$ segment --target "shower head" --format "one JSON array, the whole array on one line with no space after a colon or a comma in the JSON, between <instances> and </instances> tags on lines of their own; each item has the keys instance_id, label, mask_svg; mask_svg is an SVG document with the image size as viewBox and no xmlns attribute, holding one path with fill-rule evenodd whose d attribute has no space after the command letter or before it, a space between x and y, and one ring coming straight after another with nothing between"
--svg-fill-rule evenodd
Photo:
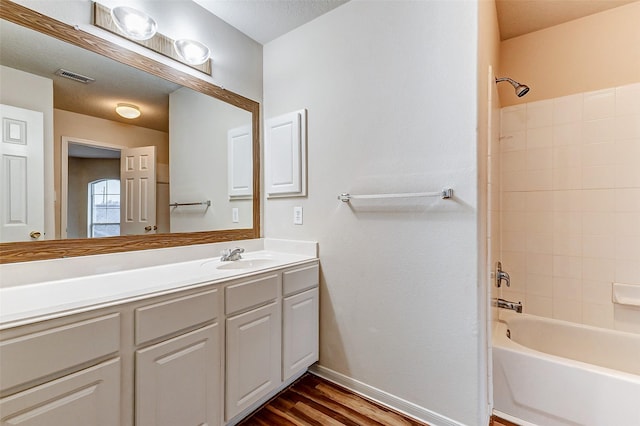
<instances>
[{"instance_id":1,"label":"shower head","mask_svg":"<svg viewBox=\"0 0 640 426\"><path fill-rule=\"evenodd\" d=\"M528 93L530 89L528 86L519 83L510 78L506 77L501 77L503 78L497 78L495 79L496 83L503 82L501 81L506 81L510 83L514 88L517 96L522 97Z\"/></svg>"}]
</instances>

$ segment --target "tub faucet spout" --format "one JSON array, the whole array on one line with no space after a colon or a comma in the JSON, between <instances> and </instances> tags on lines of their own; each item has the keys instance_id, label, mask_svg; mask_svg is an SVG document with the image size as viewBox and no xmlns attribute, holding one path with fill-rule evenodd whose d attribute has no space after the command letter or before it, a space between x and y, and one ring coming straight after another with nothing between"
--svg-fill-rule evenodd
<instances>
[{"instance_id":1,"label":"tub faucet spout","mask_svg":"<svg viewBox=\"0 0 640 426\"><path fill-rule=\"evenodd\" d=\"M513 302L505 300L506 299L496 298L498 299L494 299L494 306L501 308L513 310L518 313L522 313L523 307L521 302Z\"/></svg>"}]
</instances>

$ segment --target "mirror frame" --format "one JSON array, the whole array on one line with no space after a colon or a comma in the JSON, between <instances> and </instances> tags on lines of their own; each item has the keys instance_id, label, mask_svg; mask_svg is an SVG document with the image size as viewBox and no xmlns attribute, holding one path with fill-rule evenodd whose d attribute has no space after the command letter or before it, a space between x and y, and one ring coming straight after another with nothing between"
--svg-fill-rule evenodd
<instances>
[{"instance_id":1,"label":"mirror frame","mask_svg":"<svg viewBox=\"0 0 640 426\"><path fill-rule=\"evenodd\" d=\"M0 0L0 18L94 52L117 61L220 100L252 113L253 145L253 227L245 229L234 229L215 231L110 237L94 239L66 239L25 242L0 243L0 263L10 263L142 250L192 245L236 240L260 238L260 154L259 131L259 103L178 70L169 65L164 64L42 14L8 0Z\"/></svg>"}]
</instances>

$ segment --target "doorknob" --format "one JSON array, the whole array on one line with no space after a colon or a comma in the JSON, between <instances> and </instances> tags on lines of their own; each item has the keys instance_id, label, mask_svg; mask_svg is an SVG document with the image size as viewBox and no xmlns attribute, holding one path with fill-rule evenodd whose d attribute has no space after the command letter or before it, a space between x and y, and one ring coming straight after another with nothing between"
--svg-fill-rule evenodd
<instances>
[{"instance_id":1,"label":"doorknob","mask_svg":"<svg viewBox=\"0 0 640 426\"><path fill-rule=\"evenodd\" d=\"M143 229L147 232L151 231L152 230L157 230L157 226L155 225L153 226L147 226Z\"/></svg>"},{"instance_id":2,"label":"doorknob","mask_svg":"<svg viewBox=\"0 0 640 426\"><path fill-rule=\"evenodd\" d=\"M32 239L36 239L40 238L41 234L41 232L35 231L31 231L30 234L29 234Z\"/></svg>"}]
</instances>

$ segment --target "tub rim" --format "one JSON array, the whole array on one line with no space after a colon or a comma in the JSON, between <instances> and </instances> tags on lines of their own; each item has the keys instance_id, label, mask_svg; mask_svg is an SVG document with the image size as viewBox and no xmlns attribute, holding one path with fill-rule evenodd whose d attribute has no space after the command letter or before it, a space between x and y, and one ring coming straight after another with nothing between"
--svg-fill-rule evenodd
<instances>
[{"instance_id":1,"label":"tub rim","mask_svg":"<svg viewBox=\"0 0 640 426\"><path fill-rule=\"evenodd\" d=\"M543 317L524 313L517 313L500 308L498 320L494 322L492 329L492 351L494 348L505 351L521 353L545 361L552 361L570 368L577 368L589 370L607 376L629 381L640 384L640 375L597 365L556 355L551 354L530 348L514 341L507 337L508 321L514 318L524 318L531 317L554 323L562 323L581 328L604 330L608 332L622 333L625 335L636 336L640 338L637 334L618 330L608 329L556 319Z\"/></svg>"}]
</instances>

